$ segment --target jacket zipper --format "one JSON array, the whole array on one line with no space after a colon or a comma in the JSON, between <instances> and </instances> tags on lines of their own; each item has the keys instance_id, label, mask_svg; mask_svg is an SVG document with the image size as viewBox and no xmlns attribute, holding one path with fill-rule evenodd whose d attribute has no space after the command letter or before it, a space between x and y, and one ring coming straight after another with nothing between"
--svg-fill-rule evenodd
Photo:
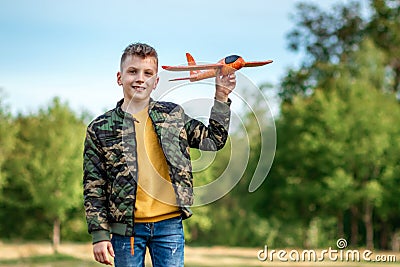
<instances>
[{"instance_id":1,"label":"jacket zipper","mask_svg":"<svg viewBox=\"0 0 400 267\"><path fill-rule=\"evenodd\" d=\"M136 130L135 126L135 122L139 122L131 115L133 131L133 136L135 143L135 148L134 153L135 151L135 156L136 160L134 161L135 163L135 167L136 171L134 179L136 183L136 187L135 188L133 205L132 210L132 238L135 234L135 214L135 210L137 193L138 181L139 178L138 173L138 161L137 157L138 157L137 149Z\"/></svg>"}]
</instances>

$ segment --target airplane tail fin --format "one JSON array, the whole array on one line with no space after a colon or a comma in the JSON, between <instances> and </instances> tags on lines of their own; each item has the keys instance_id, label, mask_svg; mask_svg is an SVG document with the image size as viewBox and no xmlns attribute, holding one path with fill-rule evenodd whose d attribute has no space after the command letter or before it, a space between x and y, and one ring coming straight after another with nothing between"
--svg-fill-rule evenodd
<instances>
[{"instance_id":1,"label":"airplane tail fin","mask_svg":"<svg viewBox=\"0 0 400 267\"><path fill-rule=\"evenodd\" d=\"M196 63L193 57L190 53L186 53L186 55L188 66L195 66L196 64ZM199 74L202 71L198 70L190 70L190 76Z\"/></svg>"}]
</instances>

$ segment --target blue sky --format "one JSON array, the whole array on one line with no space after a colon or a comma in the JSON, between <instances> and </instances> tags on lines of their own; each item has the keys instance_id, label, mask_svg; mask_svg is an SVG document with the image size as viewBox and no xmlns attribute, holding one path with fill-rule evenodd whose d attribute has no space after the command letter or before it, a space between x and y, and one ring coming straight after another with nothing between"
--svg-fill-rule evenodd
<instances>
[{"instance_id":1,"label":"blue sky","mask_svg":"<svg viewBox=\"0 0 400 267\"><path fill-rule=\"evenodd\" d=\"M273 64L258 68L239 70L256 84L267 82L276 83L283 75L288 67L299 63L301 56L288 51L285 36L294 25L288 16L295 11L295 3L300 1L288 0L273 1L257 0L235 1L213 1L209 0L195 1L74 1L24 1L2 1L0 8L0 83L5 101L10 107L13 113L34 111L47 105L53 97L58 96L77 111L84 109L94 114L98 114L115 106L116 101L122 97L121 88L116 85L116 75L122 50L130 43L139 41L148 43L158 50L160 65L175 65L185 63L185 52L190 52L199 62L215 62L229 54L237 54L248 60L274 60ZM320 1L322 7L328 7L341 0Z\"/></svg>"}]
</instances>

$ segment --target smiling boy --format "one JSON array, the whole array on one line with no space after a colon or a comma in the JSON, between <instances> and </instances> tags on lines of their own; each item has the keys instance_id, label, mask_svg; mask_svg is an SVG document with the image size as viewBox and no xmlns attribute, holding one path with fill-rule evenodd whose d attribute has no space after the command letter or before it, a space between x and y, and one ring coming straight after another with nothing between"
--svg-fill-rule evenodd
<instances>
[{"instance_id":1,"label":"smiling boy","mask_svg":"<svg viewBox=\"0 0 400 267\"><path fill-rule=\"evenodd\" d=\"M141 43L128 45L121 57L120 70L117 74L117 84L123 88L123 99L118 102L116 107L95 119L88 125L84 151L84 202L89 232L93 239L93 252L95 260L106 265L112 265L109 255L113 256L116 267L144 266L146 246L149 250L153 266L184 266L184 241L182 220L191 216L190 206L193 202L193 186L189 148L215 151L221 149L227 140L230 117L230 101L228 97L236 85L236 78L234 74L225 76L217 75L216 80L215 100L211 111L208 125L189 117L179 105L168 102L156 101L151 98L151 92L156 89L159 80L158 73L158 57L156 51L151 46Z\"/></svg>"}]
</instances>

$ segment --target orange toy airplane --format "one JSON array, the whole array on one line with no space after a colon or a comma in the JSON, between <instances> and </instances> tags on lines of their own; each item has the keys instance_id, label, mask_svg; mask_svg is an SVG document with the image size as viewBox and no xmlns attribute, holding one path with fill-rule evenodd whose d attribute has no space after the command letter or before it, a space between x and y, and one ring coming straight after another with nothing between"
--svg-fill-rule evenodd
<instances>
[{"instance_id":1,"label":"orange toy airplane","mask_svg":"<svg viewBox=\"0 0 400 267\"><path fill-rule=\"evenodd\" d=\"M190 77L170 79L169 81L190 80L190 82L198 81L204 79L215 77L219 68L222 75L233 73L243 67L256 67L261 66L272 63L272 60L262 61L245 62L243 58L239 56L235 55L231 55L224 58L214 64L207 64L197 65L193 57L188 53L186 53L187 63L188 61L188 66L162 66L163 69L170 71L190 71Z\"/></svg>"}]
</instances>

